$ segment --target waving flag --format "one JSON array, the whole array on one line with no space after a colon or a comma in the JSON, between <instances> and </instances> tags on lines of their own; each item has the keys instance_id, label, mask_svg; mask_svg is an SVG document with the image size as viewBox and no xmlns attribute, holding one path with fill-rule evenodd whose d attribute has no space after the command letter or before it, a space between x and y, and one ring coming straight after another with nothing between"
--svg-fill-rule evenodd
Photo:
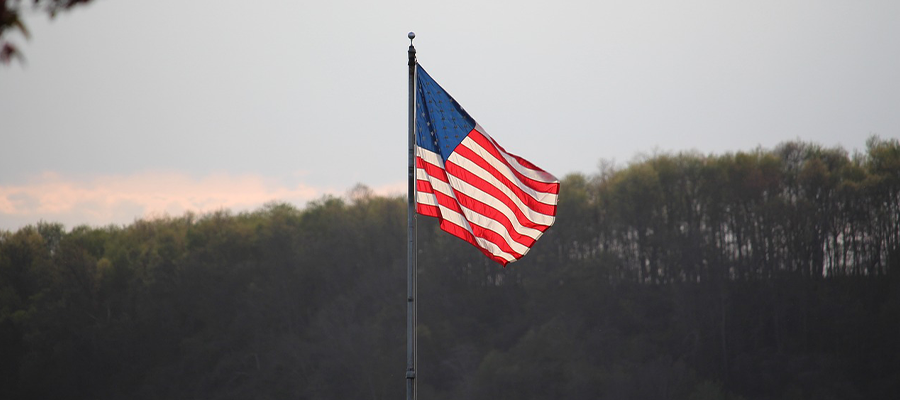
<instances>
[{"instance_id":1,"label":"waving flag","mask_svg":"<svg viewBox=\"0 0 900 400\"><path fill-rule=\"evenodd\" d=\"M420 214L439 218L442 229L476 246L490 258L503 265L520 259L555 220L559 183L557 178L524 159L507 152L485 132L453 98L445 91L417 63L416 68L416 210Z\"/></svg>"}]
</instances>

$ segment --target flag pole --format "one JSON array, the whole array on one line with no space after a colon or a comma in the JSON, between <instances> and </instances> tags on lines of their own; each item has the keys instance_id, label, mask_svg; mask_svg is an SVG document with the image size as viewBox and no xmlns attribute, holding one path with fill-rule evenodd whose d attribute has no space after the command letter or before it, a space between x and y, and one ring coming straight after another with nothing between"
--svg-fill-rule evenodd
<instances>
[{"instance_id":1,"label":"flag pole","mask_svg":"<svg viewBox=\"0 0 900 400\"><path fill-rule=\"evenodd\" d=\"M416 137L415 133L416 117L415 109L416 65L416 51L412 42L415 37L414 32L409 32L410 45L408 52L409 84L408 145L408 237L407 322L407 369L406 373L407 387L407 400L416 400L417 396L416 389L416 333L417 317L415 300L417 287L416 208L415 194L416 194L415 158Z\"/></svg>"}]
</instances>

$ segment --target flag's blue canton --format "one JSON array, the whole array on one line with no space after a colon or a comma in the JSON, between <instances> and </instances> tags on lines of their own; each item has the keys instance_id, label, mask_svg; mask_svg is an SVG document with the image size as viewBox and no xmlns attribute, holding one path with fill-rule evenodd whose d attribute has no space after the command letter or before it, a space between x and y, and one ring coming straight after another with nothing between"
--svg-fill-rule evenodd
<instances>
[{"instance_id":1,"label":"flag's blue canton","mask_svg":"<svg viewBox=\"0 0 900 400\"><path fill-rule=\"evenodd\" d=\"M451 97L417 64L417 113L416 117L417 145L440 155L445 162L459 144L475 128L475 122L455 100Z\"/></svg>"}]
</instances>

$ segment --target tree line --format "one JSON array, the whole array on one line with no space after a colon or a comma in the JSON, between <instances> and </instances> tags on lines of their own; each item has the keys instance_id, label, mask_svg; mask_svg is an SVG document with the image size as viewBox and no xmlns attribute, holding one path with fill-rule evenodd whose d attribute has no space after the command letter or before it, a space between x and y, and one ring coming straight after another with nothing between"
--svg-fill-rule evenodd
<instances>
[{"instance_id":1,"label":"tree line","mask_svg":"<svg viewBox=\"0 0 900 400\"><path fill-rule=\"evenodd\" d=\"M891 261L900 257L900 160L896 142L871 138L868 143L868 153L850 156L842 149L793 142L780 145L773 151L758 150L714 157L703 157L695 154L659 155L620 171L599 175L591 182L575 180L577 194L591 210L583 210L589 217L563 246L567 257L594 258L603 253L615 258L615 275L612 279L654 283L724 279L737 280L767 279L780 274L797 274L809 277L886 275Z\"/></svg>"},{"instance_id":2,"label":"tree line","mask_svg":"<svg viewBox=\"0 0 900 400\"><path fill-rule=\"evenodd\" d=\"M620 168L606 164L595 175L573 174L563 178L557 222L523 260L502 269L465 243L440 231L432 218L419 217L419 394L420 398L523 399L889 399L900 389L900 142L871 137L864 153L790 141L774 148L717 155L689 153L651 155ZM325 197L302 208L275 202L249 213L216 212L139 220L124 226L66 228L57 223L41 222L13 231L0 231L0 398L145 399L401 398L405 391L406 198L376 196L360 185L343 198Z\"/></svg>"}]
</instances>

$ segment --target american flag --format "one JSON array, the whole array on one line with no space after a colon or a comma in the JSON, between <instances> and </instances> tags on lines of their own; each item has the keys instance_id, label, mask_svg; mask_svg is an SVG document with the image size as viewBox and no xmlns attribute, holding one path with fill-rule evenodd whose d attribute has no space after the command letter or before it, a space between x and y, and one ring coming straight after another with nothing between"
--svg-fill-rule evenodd
<instances>
[{"instance_id":1,"label":"american flag","mask_svg":"<svg viewBox=\"0 0 900 400\"><path fill-rule=\"evenodd\" d=\"M438 217L441 229L474 245L490 258L504 266L522 257L555 220L559 189L558 179L521 157L508 153L477 124L462 107L417 64L416 69L416 209L419 214Z\"/></svg>"}]
</instances>

